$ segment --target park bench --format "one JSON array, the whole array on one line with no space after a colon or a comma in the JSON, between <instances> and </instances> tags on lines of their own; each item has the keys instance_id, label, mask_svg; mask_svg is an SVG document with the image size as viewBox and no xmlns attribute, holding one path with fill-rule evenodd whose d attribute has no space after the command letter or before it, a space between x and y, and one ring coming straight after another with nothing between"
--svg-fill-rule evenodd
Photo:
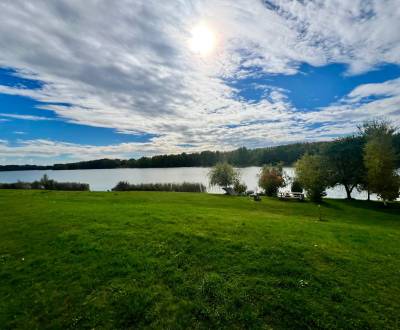
<instances>
[{"instance_id":1,"label":"park bench","mask_svg":"<svg viewBox=\"0 0 400 330\"><path fill-rule=\"evenodd\" d=\"M282 192L277 196L281 199L286 200L296 200L303 201L304 199L304 194L299 192Z\"/></svg>"}]
</instances>

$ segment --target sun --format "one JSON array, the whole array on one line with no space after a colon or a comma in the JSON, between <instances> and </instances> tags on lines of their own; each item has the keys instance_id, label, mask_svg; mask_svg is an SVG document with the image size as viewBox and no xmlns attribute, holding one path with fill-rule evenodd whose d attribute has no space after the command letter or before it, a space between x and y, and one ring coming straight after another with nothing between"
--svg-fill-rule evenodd
<instances>
[{"instance_id":1,"label":"sun","mask_svg":"<svg viewBox=\"0 0 400 330\"><path fill-rule=\"evenodd\" d=\"M212 53L216 46L216 36L213 30L208 26L204 24L200 24L193 28L190 39L189 44L191 51L202 56L206 56Z\"/></svg>"}]
</instances>

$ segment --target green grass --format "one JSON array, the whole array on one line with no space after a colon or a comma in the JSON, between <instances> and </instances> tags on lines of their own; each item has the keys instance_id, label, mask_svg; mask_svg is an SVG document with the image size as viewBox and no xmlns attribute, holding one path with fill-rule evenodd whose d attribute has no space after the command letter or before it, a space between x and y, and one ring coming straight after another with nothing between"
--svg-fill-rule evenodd
<instances>
[{"instance_id":1,"label":"green grass","mask_svg":"<svg viewBox=\"0 0 400 330\"><path fill-rule=\"evenodd\" d=\"M320 208L324 221L318 221L318 207L311 203L287 202L265 198L259 203L246 198L200 194L145 192L101 193L87 192L0 191L0 329L112 329L121 328L180 329L195 328L257 329L320 328L373 329L400 328L400 204L393 204L386 208L377 203L336 201L330 199Z\"/></svg>"}]
</instances>

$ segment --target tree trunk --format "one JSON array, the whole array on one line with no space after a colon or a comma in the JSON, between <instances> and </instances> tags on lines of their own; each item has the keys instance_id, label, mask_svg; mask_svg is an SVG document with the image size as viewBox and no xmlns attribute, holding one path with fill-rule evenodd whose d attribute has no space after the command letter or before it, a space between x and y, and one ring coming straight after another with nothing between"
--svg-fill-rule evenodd
<instances>
[{"instance_id":1,"label":"tree trunk","mask_svg":"<svg viewBox=\"0 0 400 330\"><path fill-rule=\"evenodd\" d=\"M370 191L371 190L367 189L367 201L370 201Z\"/></svg>"},{"instance_id":2,"label":"tree trunk","mask_svg":"<svg viewBox=\"0 0 400 330\"><path fill-rule=\"evenodd\" d=\"M352 187L351 189L348 185L344 185L347 196L346 199L350 200L353 198L351 197Z\"/></svg>"}]
</instances>

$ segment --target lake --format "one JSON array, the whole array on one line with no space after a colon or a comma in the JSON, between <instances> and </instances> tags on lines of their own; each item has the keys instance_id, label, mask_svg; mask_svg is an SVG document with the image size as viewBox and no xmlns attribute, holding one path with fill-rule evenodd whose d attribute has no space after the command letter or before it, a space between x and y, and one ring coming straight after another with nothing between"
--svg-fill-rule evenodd
<instances>
[{"instance_id":1,"label":"lake","mask_svg":"<svg viewBox=\"0 0 400 330\"><path fill-rule=\"evenodd\" d=\"M210 168L196 167L184 167L182 168L158 168L138 169L134 168L130 169L104 169L82 170L62 170L56 171L50 170L20 171L0 172L0 182L5 183L15 182L19 180L29 182L40 179L45 173L52 179L62 182L74 182L89 183L92 191L105 191L110 190L120 181L127 181L131 183L174 183L191 182L202 183L206 185L209 193L224 193L219 187L208 187L208 179L207 174ZM248 167L240 169L243 181L247 184L249 190L260 191L257 187L258 175L261 167ZM345 198L346 195L343 187L339 186L327 190L327 196L331 198ZM354 190L352 196L358 199L366 199L367 193ZM285 167L284 170L288 176L293 177L295 168ZM376 196L371 196L372 199L376 199ZM288 187L281 190L291 189Z\"/></svg>"}]
</instances>

